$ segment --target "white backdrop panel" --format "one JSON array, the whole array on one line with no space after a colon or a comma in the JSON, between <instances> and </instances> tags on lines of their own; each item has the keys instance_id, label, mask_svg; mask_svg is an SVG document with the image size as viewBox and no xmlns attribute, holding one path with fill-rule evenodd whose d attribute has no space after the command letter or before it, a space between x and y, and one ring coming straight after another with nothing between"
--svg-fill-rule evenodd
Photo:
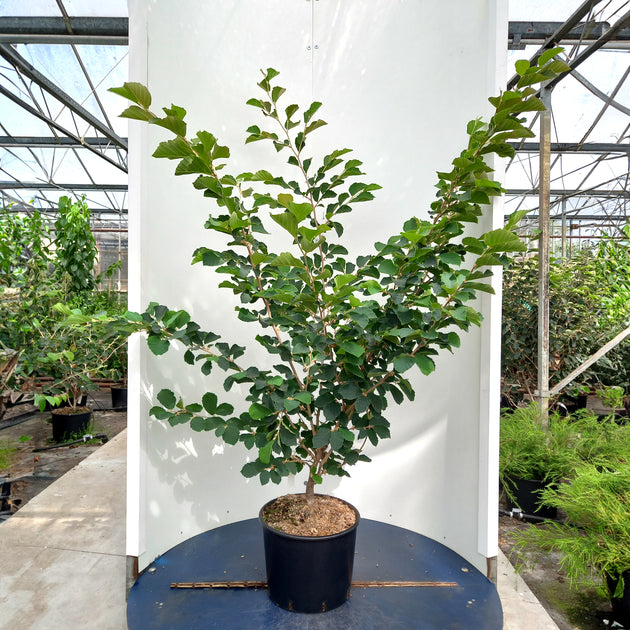
<instances>
[{"instance_id":1,"label":"white backdrop panel","mask_svg":"<svg viewBox=\"0 0 630 630\"><path fill-rule=\"evenodd\" d=\"M502 52L507 22L503 0L402 1L380 0L233 0L225 2L130 0L132 78L149 84L156 108L174 103L188 109L189 133L206 128L233 149L229 172L273 167L276 152L262 143L244 146L245 128L260 121L245 101L258 92L259 68L274 67L281 72L279 83L287 88L286 103L322 100L321 116L330 123L313 137L317 154L349 146L363 162L368 179L384 186L376 201L357 209L346 224L349 249L355 254L370 251L375 240L386 240L410 215L424 215L435 194L435 171L445 169L464 145L466 121L487 111L486 97L497 90L497 76L504 76ZM435 375L416 379L417 401L389 409L393 439L382 443L370 464L352 468L350 479L327 479L322 489L352 501L365 516L413 529L447 544L485 571L487 557L496 554L496 454L498 362L496 300L485 300L486 327L467 336L456 356L440 357ZM209 379L184 364L176 352L156 359L138 342L132 344L129 419L128 554L138 556L141 569L174 544L209 528L256 515L260 505L277 494L303 489L302 478L261 488L257 480L246 480L238 473L249 454L242 447L226 447L211 435L194 434L185 427L172 428L147 417L154 394L168 386L197 401L209 385L222 392L220 374ZM234 343L254 338L254 327L235 321L233 296L218 288L212 270L189 264L195 247L217 243L202 227L212 204L192 188L190 179L172 177L174 164L149 158L158 141L168 138L164 131L130 123L130 205L136 217L130 229L131 304L140 309L152 300L190 311L198 322ZM243 393L235 389L228 399L242 407ZM253 346L249 358L258 363L265 359ZM483 227L489 228L501 218L487 217Z\"/></svg>"}]
</instances>

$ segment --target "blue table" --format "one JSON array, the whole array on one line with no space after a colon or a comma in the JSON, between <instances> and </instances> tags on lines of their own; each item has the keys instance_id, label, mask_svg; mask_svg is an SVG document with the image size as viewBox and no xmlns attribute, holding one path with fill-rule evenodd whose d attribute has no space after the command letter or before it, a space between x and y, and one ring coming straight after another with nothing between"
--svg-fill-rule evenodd
<instances>
[{"instance_id":1,"label":"blue table","mask_svg":"<svg viewBox=\"0 0 630 630\"><path fill-rule=\"evenodd\" d=\"M501 630L503 622L501 605L495 586L471 564L440 543L408 530L371 520L362 519L358 528L353 580L360 581L383 581L388 580L458 582L456 587L389 587L353 588L350 600L335 610L321 614L298 614L278 608L268 598L266 590L234 589L171 589L172 582L245 581L264 581L266 577L261 527L255 518L217 528L198 535L178 545L153 562L139 577L129 593L127 613L129 630L163 629L274 630Z\"/></svg>"}]
</instances>

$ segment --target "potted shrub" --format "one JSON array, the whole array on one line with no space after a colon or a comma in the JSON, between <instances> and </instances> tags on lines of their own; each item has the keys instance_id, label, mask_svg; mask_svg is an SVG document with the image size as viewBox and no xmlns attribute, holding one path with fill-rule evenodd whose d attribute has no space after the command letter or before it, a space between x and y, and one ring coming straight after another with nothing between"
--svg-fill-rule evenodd
<instances>
[{"instance_id":1,"label":"potted shrub","mask_svg":"<svg viewBox=\"0 0 630 630\"><path fill-rule=\"evenodd\" d=\"M520 508L525 514L548 518L556 518L556 509L541 503L540 494L544 488L572 475L580 459L573 446L577 436L570 419L553 413L549 418L549 431L543 429L540 410L536 402L527 406L504 412L501 418L500 435L499 476L502 487L510 505Z\"/></svg>"},{"instance_id":2,"label":"potted shrub","mask_svg":"<svg viewBox=\"0 0 630 630\"><path fill-rule=\"evenodd\" d=\"M578 587L583 583L598 585L605 596L609 597L612 604L614 620L626 627L630 624L630 463L619 465L618 470L602 470L588 463L579 468L573 481L555 488L547 488L542 492L543 502L562 510L568 515L565 523L549 522L540 525L530 526L525 530L514 534L517 544L515 548L521 558L523 551L534 550L534 560L540 553L561 552L561 568L565 570L572 587Z\"/></svg>"},{"instance_id":3,"label":"potted shrub","mask_svg":"<svg viewBox=\"0 0 630 630\"><path fill-rule=\"evenodd\" d=\"M248 127L246 142L268 141L294 171L294 179L263 170L231 175L225 169L230 152L205 130L188 139L184 109L173 104L161 117L152 112L149 89L135 82L111 89L134 103L121 115L167 128L175 137L160 144L153 156L178 160L175 175L196 174L193 185L213 201L218 211L210 215L204 227L223 236L226 244L221 249L197 248L192 261L214 268L226 278L220 285L240 298L236 317L261 327L255 340L270 354L270 366L243 364L244 347L223 341L216 332L202 329L187 312L152 303L144 313L116 319L110 325L126 332L145 330L150 351L161 356L174 342L184 345L183 359L206 375L216 368L226 371L225 390L237 383L248 387L247 406L237 412L214 391L205 392L199 401L187 402L170 389L161 389L150 415L171 425L188 424L193 431L212 431L230 445L240 442L256 454L240 471L266 484L305 471L307 479L305 495L291 495L260 510L266 543L270 599L284 607L307 612L333 608L347 599L350 585L353 541L359 515L353 507L337 502L348 514L341 532L307 524L306 531L283 532L269 521L285 512L290 526L309 521L322 497L314 492L324 475L349 475L347 468L359 461L370 461L363 448L390 436L387 406L415 396L405 373L414 368L427 375L435 369L434 355L460 346L460 334L482 321L472 302L478 292L491 292L489 266L506 263L509 253L526 249L512 230L524 213L513 214L504 227L476 237L464 235L466 224L475 223L493 197L503 193L500 184L489 177L488 155L513 156L512 139L532 136L520 117L525 112L543 109L532 85L568 68L553 58L558 48L543 55L535 67L519 61L522 78L517 89L490 99L495 111L488 124L478 119L468 123L469 144L455 160L450 171L438 173L437 194L427 219L410 217L399 233L375 245L376 253L351 259L343 243L343 217L358 203L370 201L380 186L362 181L361 163L344 148L332 151L317 165L305 150L312 132L326 123L316 116L322 103L314 102L300 114L298 104L279 105L285 89L274 82L278 74L273 68L262 72L260 97L248 100L268 125ZM274 550L337 544L340 536L349 539L341 551L311 551L308 565L297 559L289 561L295 573L287 579L280 576ZM311 575L325 575L318 563L325 557L346 563L330 570L339 578L318 580L326 592L313 592ZM287 247L274 250L266 234L274 229L285 234ZM335 581L338 593L326 590Z\"/></svg>"},{"instance_id":4,"label":"potted shrub","mask_svg":"<svg viewBox=\"0 0 630 630\"><path fill-rule=\"evenodd\" d=\"M53 440L59 442L71 436L85 432L92 418L92 411L87 405L87 392L99 389L94 379L106 374L109 358L126 345L126 340L118 335L104 336L98 326L85 326L80 330L62 324L58 325L51 335L46 339L37 357L36 374L40 377L45 374L50 380L42 380L42 392L35 394L35 403L43 411L47 405L53 407L52 416ZM53 307L67 317L78 312L59 304Z\"/></svg>"}]
</instances>

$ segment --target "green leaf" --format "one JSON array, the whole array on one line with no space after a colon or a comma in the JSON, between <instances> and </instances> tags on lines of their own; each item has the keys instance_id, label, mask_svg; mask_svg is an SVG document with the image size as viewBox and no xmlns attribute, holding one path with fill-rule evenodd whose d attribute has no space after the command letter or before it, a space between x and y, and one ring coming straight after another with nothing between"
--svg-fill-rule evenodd
<instances>
[{"instance_id":1,"label":"green leaf","mask_svg":"<svg viewBox=\"0 0 630 630\"><path fill-rule=\"evenodd\" d=\"M337 290L351 282L357 278L354 274L342 274L334 277L335 287Z\"/></svg>"},{"instance_id":2,"label":"green leaf","mask_svg":"<svg viewBox=\"0 0 630 630\"><path fill-rule=\"evenodd\" d=\"M310 106L304 113L304 123L308 123L312 117L318 110L322 105L322 103L320 102L313 102Z\"/></svg>"},{"instance_id":3,"label":"green leaf","mask_svg":"<svg viewBox=\"0 0 630 630\"><path fill-rule=\"evenodd\" d=\"M273 445L273 440L272 442L268 442L265 446L260 449L258 456L260 460L263 464L268 465L270 461Z\"/></svg>"},{"instance_id":4,"label":"green leaf","mask_svg":"<svg viewBox=\"0 0 630 630\"><path fill-rule=\"evenodd\" d=\"M231 404L227 403L223 403L217 406L215 413L218 415L223 416L228 415L233 413L234 409L234 408Z\"/></svg>"},{"instance_id":5,"label":"green leaf","mask_svg":"<svg viewBox=\"0 0 630 630\"><path fill-rule=\"evenodd\" d=\"M547 62L557 55L564 51L563 47L558 46L548 50L542 53L538 59L538 65L541 66L545 65Z\"/></svg>"},{"instance_id":6,"label":"green leaf","mask_svg":"<svg viewBox=\"0 0 630 630\"><path fill-rule=\"evenodd\" d=\"M203 395L202 400L202 404L205 410L210 414L216 414L217 404L218 400L216 394L208 392Z\"/></svg>"},{"instance_id":7,"label":"green leaf","mask_svg":"<svg viewBox=\"0 0 630 630\"><path fill-rule=\"evenodd\" d=\"M515 66L516 71L518 74L522 76L530 67L530 65L529 61L525 59L521 59L521 60L516 61Z\"/></svg>"},{"instance_id":8,"label":"green leaf","mask_svg":"<svg viewBox=\"0 0 630 630\"><path fill-rule=\"evenodd\" d=\"M293 237L297 236L298 225L298 221L294 215L289 212L284 212L280 214L270 214L271 218L278 224L290 233Z\"/></svg>"},{"instance_id":9,"label":"green leaf","mask_svg":"<svg viewBox=\"0 0 630 630\"><path fill-rule=\"evenodd\" d=\"M288 398L283 400L283 405L285 410L290 413L291 412L299 408L301 404L300 401L294 399Z\"/></svg>"},{"instance_id":10,"label":"green leaf","mask_svg":"<svg viewBox=\"0 0 630 630\"><path fill-rule=\"evenodd\" d=\"M352 355L356 357L361 357L365 353L365 349L360 345L354 342L350 341L340 342L339 347L347 353Z\"/></svg>"},{"instance_id":11,"label":"green leaf","mask_svg":"<svg viewBox=\"0 0 630 630\"><path fill-rule=\"evenodd\" d=\"M253 462L249 462L244 465L241 469L241 474L246 478L252 478L256 476L263 470L260 465L261 462L255 461Z\"/></svg>"},{"instance_id":12,"label":"green leaf","mask_svg":"<svg viewBox=\"0 0 630 630\"><path fill-rule=\"evenodd\" d=\"M221 437L227 444L231 445L235 445L238 441L240 435L240 431L237 425L233 423L228 423Z\"/></svg>"},{"instance_id":13,"label":"green leaf","mask_svg":"<svg viewBox=\"0 0 630 630\"><path fill-rule=\"evenodd\" d=\"M249 414L253 419L258 420L269 416L275 413L271 409L259 403L253 403L249 409Z\"/></svg>"},{"instance_id":14,"label":"green leaf","mask_svg":"<svg viewBox=\"0 0 630 630\"><path fill-rule=\"evenodd\" d=\"M415 362L418 367L423 374L428 376L430 374L435 370L435 364L433 360L429 357L425 355L419 354L415 356ZM457 344L453 343L456 348L460 346ZM459 339L455 333L450 333L452 334Z\"/></svg>"},{"instance_id":15,"label":"green leaf","mask_svg":"<svg viewBox=\"0 0 630 630\"><path fill-rule=\"evenodd\" d=\"M155 119L152 120L152 124L160 126L167 129L175 134L175 135L184 137L186 134L187 127L185 122L180 118L176 116L169 115L163 118Z\"/></svg>"},{"instance_id":16,"label":"green leaf","mask_svg":"<svg viewBox=\"0 0 630 630\"><path fill-rule=\"evenodd\" d=\"M343 447L344 442L344 438L342 434L338 431L332 431L330 434L330 440L329 440L331 447L334 451L337 451Z\"/></svg>"},{"instance_id":17,"label":"green leaf","mask_svg":"<svg viewBox=\"0 0 630 630\"><path fill-rule=\"evenodd\" d=\"M152 121L155 117L153 113L136 105L132 105L123 111L120 115L121 118L125 118L129 119L145 121Z\"/></svg>"},{"instance_id":18,"label":"green leaf","mask_svg":"<svg viewBox=\"0 0 630 630\"><path fill-rule=\"evenodd\" d=\"M170 418L172 414L171 412L167 410L160 406L154 406L149 410L149 415L154 417L160 420L166 420ZM42 411L45 409L41 409Z\"/></svg>"},{"instance_id":19,"label":"green leaf","mask_svg":"<svg viewBox=\"0 0 630 630\"><path fill-rule=\"evenodd\" d=\"M509 215L508 221L506 223L504 227L505 229L510 230L514 229L518 224L530 211L529 209L520 210L516 211Z\"/></svg>"},{"instance_id":20,"label":"green leaf","mask_svg":"<svg viewBox=\"0 0 630 630\"><path fill-rule=\"evenodd\" d=\"M454 252L445 252L438 254L441 261L449 265L453 265L457 266L462 264L462 259L460 255Z\"/></svg>"},{"instance_id":21,"label":"green leaf","mask_svg":"<svg viewBox=\"0 0 630 630\"><path fill-rule=\"evenodd\" d=\"M152 156L156 158L179 159L189 157L194 157L195 153L187 141L180 137L160 143Z\"/></svg>"},{"instance_id":22,"label":"green leaf","mask_svg":"<svg viewBox=\"0 0 630 630\"><path fill-rule=\"evenodd\" d=\"M393 276L397 274L399 270L396 264L390 259L386 259L380 263L378 268L380 273L385 275L389 275Z\"/></svg>"},{"instance_id":23,"label":"green leaf","mask_svg":"<svg viewBox=\"0 0 630 630\"><path fill-rule=\"evenodd\" d=\"M403 373L415 364L415 358L409 355L401 355L394 360L393 364L394 370L400 373Z\"/></svg>"},{"instance_id":24,"label":"green leaf","mask_svg":"<svg viewBox=\"0 0 630 630\"><path fill-rule=\"evenodd\" d=\"M345 383L340 387L339 392L345 400L355 400L363 393L360 387L354 383Z\"/></svg>"},{"instance_id":25,"label":"green leaf","mask_svg":"<svg viewBox=\"0 0 630 630\"><path fill-rule=\"evenodd\" d=\"M485 233L483 236L483 240L487 247L494 249L496 251L507 252L526 251L527 247L516 234L509 230L505 229L498 229Z\"/></svg>"},{"instance_id":26,"label":"green leaf","mask_svg":"<svg viewBox=\"0 0 630 630\"><path fill-rule=\"evenodd\" d=\"M309 203L299 203L288 202L288 208L289 212L297 219L298 223L302 221L313 212L313 206Z\"/></svg>"},{"instance_id":27,"label":"green leaf","mask_svg":"<svg viewBox=\"0 0 630 630\"><path fill-rule=\"evenodd\" d=\"M279 267L283 266L290 267L295 267L304 268L304 263L298 259L290 253L284 252L279 255L268 263L270 265Z\"/></svg>"},{"instance_id":28,"label":"green leaf","mask_svg":"<svg viewBox=\"0 0 630 630\"><path fill-rule=\"evenodd\" d=\"M149 334L147 338L147 344L152 353L157 356L161 355L167 352L170 346L168 339L163 339L158 335Z\"/></svg>"},{"instance_id":29,"label":"green leaf","mask_svg":"<svg viewBox=\"0 0 630 630\"><path fill-rule=\"evenodd\" d=\"M299 392L295 394L294 393L294 398L305 404L311 404L312 402L312 395L308 392Z\"/></svg>"},{"instance_id":30,"label":"green leaf","mask_svg":"<svg viewBox=\"0 0 630 630\"><path fill-rule=\"evenodd\" d=\"M167 389L162 389L157 395L157 399L164 408L171 409L175 408L177 401L175 394L171 390Z\"/></svg>"},{"instance_id":31,"label":"green leaf","mask_svg":"<svg viewBox=\"0 0 630 630\"><path fill-rule=\"evenodd\" d=\"M312 442L314 448L321 448L326 446L329 444L330 438L331 433L329 427L322 427L314 434Z\"/></svg>"},{"instance_id":32,"label":"green leaf","mask_svg":"<svg viewBox=\"0 0 630 630\"><path fill-rule=\"evenodd\" d=\"M150 108L151 102L151 95L148 89L143 84L136 82L125 82L122 87L111 87L108 91L122 96L146 109Z\"/></svg>"}]
</instances>

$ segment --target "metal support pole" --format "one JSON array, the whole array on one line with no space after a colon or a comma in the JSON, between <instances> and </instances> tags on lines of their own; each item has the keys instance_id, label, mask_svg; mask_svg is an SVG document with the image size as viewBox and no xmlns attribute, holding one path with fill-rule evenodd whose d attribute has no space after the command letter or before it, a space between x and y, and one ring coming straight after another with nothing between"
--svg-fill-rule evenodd
<instances>
[{"instance_id":1,"label":"metal support pole","mask_svg":"<svg viewBox=\"0 0 630 630\"><path fill-rule=\"evenodd\" d=\"M564 260L567 256L567 251L566 247L567 243L567 234L566 211L566 198L561 201L562 222L561 235L561 258Z\"/></svg>"},{"instance_id":2,"label":"metal support pole","mask_svg":"<svg viewBox=\"0 0 630 630\"><path fill-rule=\"evenodd\" d=\"M550 179L550 154L551 118L551 91L546 86L541 89L541 98L546 109L541 113L540 121L539 206L539 265L538 308L538 401L541 413L541 421L544 428L548 429L549 389L549 251Z\"/></svg>"}]
</instances>

